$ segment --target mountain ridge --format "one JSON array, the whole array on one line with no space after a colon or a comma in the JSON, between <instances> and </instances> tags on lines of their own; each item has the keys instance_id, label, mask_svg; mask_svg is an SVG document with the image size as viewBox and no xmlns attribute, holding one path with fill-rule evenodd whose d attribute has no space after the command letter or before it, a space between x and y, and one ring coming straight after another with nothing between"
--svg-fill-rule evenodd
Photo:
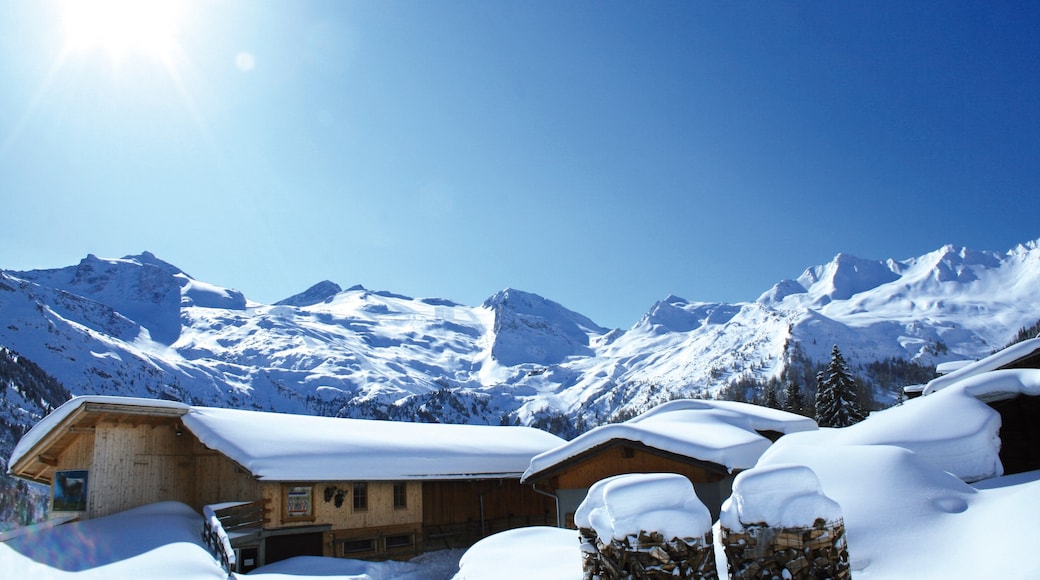
<instances>
[{"instance_id":1,"label":"mountain ridge","mask_svg":"<svg viewBox=\"0 0 1040 580\"><path fill-rule=\"evenodd\" d=\"M89 255L73 267L19 272L0 270L0 343L26 356L63 382L71 392L174 398L195 404L335 415L483 423L532 423L564 420L573 426L590 425L675 397L714 397L733 385L782 380L797 363L825 361L833 344L839 344L852 366L895 358L923 365L983 356L1040 318L1032 293L1040 280L1040 241L1029 241L1002 254L948 245L913 259L866 260L842 253L826 264L810 267L796 278L779 282L753 302L724 303L694 302L671 294L653 305L630 329L608 329L548 298L509 287L473 307L440 298L415 298L355 285L345 289L328 279L272 305L249 301L242 292L199 281L148 252L113 260ZM876 399L891 402L902 385L874 385Z\"/></svg>"}]
</instances>

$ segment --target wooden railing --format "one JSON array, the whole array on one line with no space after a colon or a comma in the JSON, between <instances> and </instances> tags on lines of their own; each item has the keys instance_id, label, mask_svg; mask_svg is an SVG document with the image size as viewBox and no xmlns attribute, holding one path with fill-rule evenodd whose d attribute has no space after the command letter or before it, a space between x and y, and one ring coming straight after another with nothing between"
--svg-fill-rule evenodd
<instances>
[{"instance_id":1,"label":"wooden railing","mask_svg":"<svg viewBox=\"0 0 1040 580\"><path fill-rule=\"evenodd\" d=\"M234 572L238 561L234 548L259 537L265 518L266 511L263 502L229 502L227 503L207 505L203 508L204 523L202 535L205 543L213 555L228 573Z\"/></svg>"}]
</instances>

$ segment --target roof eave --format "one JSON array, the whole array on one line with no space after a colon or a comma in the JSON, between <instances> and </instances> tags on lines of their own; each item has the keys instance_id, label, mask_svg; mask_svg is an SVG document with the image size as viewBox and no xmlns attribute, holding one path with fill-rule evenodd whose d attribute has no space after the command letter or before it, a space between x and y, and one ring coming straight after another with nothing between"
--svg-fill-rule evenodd
<instances>
[{"instance_id":1,"label":"roof eave","mask_svg":"<svg viewBox=\"0 0 1040 580\"><path fill-rule=\"evenodd\" d=\"M657 456L702 468L708 471L724 475L739 471L739 467L731 469L720 464L653 447L642 442L623 438L613 438L560 461L539 471L527 475L522 478L521 483L532 483L550 478L565 470L570 466L585 460L596 454L617 446L627 445Z\"/></svg>"}]
</instances>

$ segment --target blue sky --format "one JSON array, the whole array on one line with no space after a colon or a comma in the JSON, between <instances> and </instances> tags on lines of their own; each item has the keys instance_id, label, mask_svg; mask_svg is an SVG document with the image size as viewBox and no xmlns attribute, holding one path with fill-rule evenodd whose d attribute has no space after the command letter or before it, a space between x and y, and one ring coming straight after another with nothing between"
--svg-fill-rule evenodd
<instances>
[{"instance_id":1,"label":"blue sky","mask_svg":"<svg viewBox=\"0 0 1040 580\"><path fill-rule=\"evenodd\" d=\"M70 23L67 2L0 0L0 268L18 270L72 265L87 254L116 258L149 250L201 280L235 288L261 303L277 301L322 280L474 305L507 286L541 294L610 327L628 328L656 301L672 294L703 301L744 302L840 252L867 258L910 258L949 244L999 252L1040 236L1040 3L810 2L499 2L495 1L399 2L188 0L143 37L115 42L126 30L109 26L101 35Z\"/></svg>"}]
</instances>

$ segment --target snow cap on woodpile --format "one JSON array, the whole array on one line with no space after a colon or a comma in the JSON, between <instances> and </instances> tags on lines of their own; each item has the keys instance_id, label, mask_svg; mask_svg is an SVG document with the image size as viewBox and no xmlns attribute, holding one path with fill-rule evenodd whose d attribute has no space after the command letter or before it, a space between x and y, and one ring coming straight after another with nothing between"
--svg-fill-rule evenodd
<instances>
[{"instance_id":1,"label":"snow cap on woodpile","mask_svg":"<svg viewBox=\"0 0 1040 580\"><path fill-rule=\"evenodd\" d=\"M841 506L823 493L818 477L811 468L800 465L776 465L767 467L758 467L738 474L734 481L732 494L723 504L719 523L731 530L740 530L751 525L763 525L775 528L803 528L812 527L818 518L828 523L837 521L842 518Z\"/></svg>"},{"instance_id":2,"label":"snow cap on woodpile","mask_svg":"<svg viewBox=\"0 0 1040 580\"><path fill-rule=\"evenodd\" d=\"M653 474L627 474L610 477L597 482L590 489L585 499L575 512L575 523L578 527L595 530L601 541L607 543L615 539L620 540L637 535L641 532L657 532L667 539L701 538L711 529L712 519L708 510L696 495L693 485L686 477L678 474L657 473Z\"/></svg>"}]
</instances>

